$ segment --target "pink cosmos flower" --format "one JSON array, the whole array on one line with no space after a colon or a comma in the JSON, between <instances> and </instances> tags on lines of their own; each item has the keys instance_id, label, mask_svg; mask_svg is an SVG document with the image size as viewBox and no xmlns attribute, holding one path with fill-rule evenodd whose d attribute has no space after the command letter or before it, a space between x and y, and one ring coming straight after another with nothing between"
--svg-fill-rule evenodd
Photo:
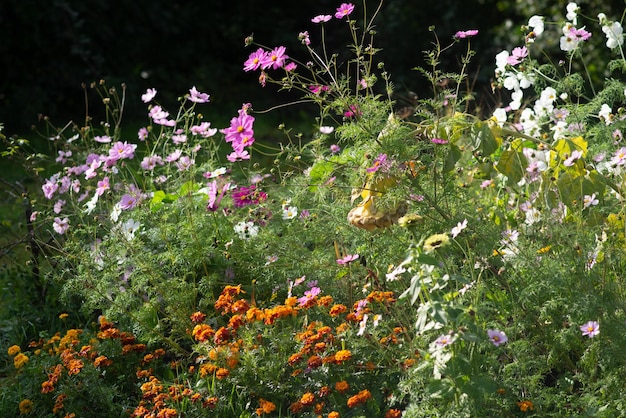
<instances>
[{"instance_id":1,"label":"pink cosmos flower","mask_svg":"<svg viewBox=\"0 0 626 418\"><path fill-rule=\"evenodd\" d=\"M355 6L353 4L349 3L342 3L335 13L335 18L340 19L344 17L349 16L353 11Z\"/></svg>"},{"instance_id":2,"label":"pink cosmos flower","mask_svg":"<svg viewBox=\"0 0 626 418\"><path fill-rule=\"evenodd\" d=\"M54 220L53 224L53 228L58 234L63 235L69 228L69 219L66 217L62 219L58 217L55 217Z\"/></svg>"},{"instance_id":3,"label":"pink cosmos flower","mask_svg":"<svg viewBox=\"0 0 626 418\"><path fill-rule=\"evenodd\" d=\"M356 254L352 255L347 255L342 258L343 259L338 259L336 260L337 264L342 265L348 264L355 260L359 258L359 254Z\"/></svg>"},{"instance_id":4,"label":"pink cosmos flower","mask_svg":"<svg viewBox=\"0 0 626 418\"><path fill-rule=\"evenodd\" d=\"M467 38L472 37L478 34L478 30L468 30L464 31L457 31L454 36L455 38L459 39L463 39Z\"/></svg>"},{"instance_id":5,"label":"pink cosmos flower","mask_svg":"<svg viewBox=\"0 0 626 418\"><path fill-rule=\"evenodd\" d=\"M66 152L61 150L58 151L58 156L55 161L64 164L67 160L67 158L72 156L72 152L71 150Z\"/></svg>"},{"instance_id":6,"label":"pink cosmos flower","mask_svg":"<svg viewBox=\"0 0 626 418\"><path fill-rule=\"evenodd\" d=\"M438 138L432 138L430 142L439 145L444 145L448 143L448 141L444 139Z\"/></svg>"},{"instance_id":7,"label":"pink cosmos flower","mask_svg":"<svg viewBox=\"0 0 626 418\"><path fill-rule=\"evenodd\" d=\"M178 160L182 154L182 151L178 149L177 149L166 157L165 160L167 162L174 162Z\"/></svg>"},{"instance_id":8,"label":"pink cosmos flower","mask_svg":"<svg viewBox=\"0 0 626 418\"><path fill-rule=\"evenodd\" d=\"M289 72L293 72L297 67L297 63L296 65L294 62L290 62L283 67L285 71Z\"/></svg>"},{"instance_id":9,"label":"pink cosmos flower","mask_svg":"<svg viewBox=\"0 0 626 418\"><path fill-rule=\"evenodd\" d=\"M144 170L150 171L155 169L157 165L164 165L163 161L161 157L157 155L153 155L149 156L145 156L141 162L140 167Z\"/></svg>"},{"instance_id":10,"label":"pink cosmos flower","mask_svg":"<svg viewBox=\"0 0 626 418\"><path fill-rule=\"evenodd\" d=\"M379 154L374 161L372 166L365 170L369 173L373 173L377 171L385 165L388 165L384 163L388 162L387 161L387 155L385 154Z\"/></svg>"},{"instance_id":11,"label":"pink cosmos flower","mask_svg":"<svg viewBox=\"0 0 626 418\"><path fill-rule=\"evenodd\" d=\"M210 128L211 123L209 122L203 122L199 124L201 125L196 125L191 127L190 130L194 135L200 135L203 137L207 138L212 136L216 134L218 129L214 128Z\"/></svg>"},{"instance_id":12,"label":"pink cosmos flower","mask_svg":"<svg viewBox=\"0 0 626 418\"><path fill-rule=\"evenodd\" d=\"M588 40L591 36L592 35L590 32L586 31L584 27L580 29L575 29L577 28L574 27L570 28L569 33L578 41L584 41Z\"/></svg>"},{"instance_id":13,"label":"pink cosmos flower","mask_svg":"<svg viewBox=\"0 0 626 418\"><path fill-rule=\"evenodd\" d=\"M42 185L42 190L46 199L52 199L59 186L58 185L56 179L50 178Z\"/></svg>"},{"instance_id":14,"label":"pink cosmos flower","mask_svg":"<svg viewBox=\"0 0 626 418\"><path fill-rule=\"evenodd\" d=\"M110 189L109 178L108 176L105 176L102 180L97 182L96 195L101 196L103 195L105 191Z\"/></svg>"},{"instance_id":15,"label":"pink cosmos flower","mask_svg":"<svg viewBox=\"0 0 626 418\"><path fill-rule=\"evenodd\" d=\"M244 207L250 205L254 205L264 201L267 199L267 194L264 192L257 189L256 186L251 186L247 187L243 186L236 190L231 194L235 207Z\"/></svg>"},{"instance_id":16,"label":"pink cosmos flower","mask_svg":"<svg viewBox=\"0 0 626 418\"><path fill-rule=\"evenodd\" d=\"M207 210L214 212L217 210L226 190L230 187L230 183L225 184L218 190L217 179L207 184L208 190L208 194L209 198L207 206Z\"/></svg>"},{"instance_id":17,"label":"pink cosmos flower","mask_svg":"<svg viewBox=\"0 0 626 418\"><path fill-rule=\"evenodd\" d=\"M156 96L157 92L157 90L153 88L151 89L149 88L141 97L141 98L144 103L148 103L149 102Z\"/></svg>"},{"instance_id":18,"label":"pink cosmos flower","mask_svg":"<svg viewBox=\"0 0 626 418\"><path fill-rule=\"evenodd\" d=\"M498 346L507 342L508 338L504 332L498 330L492 329L487 330L487 331L490 341L496 346Z\"/></svg>"},{"instance_id":19,"label":"pink cosmos flower","mask_svg":"<svg viewBox=\"0 0 626 418\"><path fill-rule=\"evenodd\" d=\"M263 48L259 48L254 52L249 55L249 59L244 62L244 71L248 72L249 71L257 70L261 66L267 55L267 52Z\"/></svg>"},{"instance_id":20,"label":"pink cosmos flower","mask_svg":"<svg viewBox=\"0 0 626 418\"><path fill-rule=\"evenodd\" d=\"M345 113L344 111L344 116L349 119L356 117L359 117L363 114L357 105L350 105L349 104L348 109Z\"/></svg>"},{"instance_id":21,"label":"pink cosmos flower","mask_svg":"<svg viewBox=\"0 0 626 418\"><path fill-rule=\"evenodd\" d=\"M335 154L341 151L341 149L337 144L333 144L330 146L330 150L332 154Z\"/></svg>"},{"instance_id":22,"label":"pink cosmos flower","mask_svg":"<svg viewBox=\"0 0 626 418\"><path fill-rule=\"evenodd\" d=\"M149 134L149 132L147 128L145 127L143 127L139 129L138 134L138 139L142 141L145 141L147 138Z\"/></svg>"},{"instance_id":23,"label":"pink cosmos flower","mask_svg":"<svg viewBox=\"0 0 626 418\"><path fill-rule=\"evenodd\" d=\"M179 171L185 171L189 170L189 168L195 164L195 160L188 156L181 156L175 163Z\"/></svg>"},{"instance_id":24,"label":"pink cosmos flower","mask_svg":"<svg viewBox=\"0 0 626 418\"><path fill-rule=\"evenodd\" d=\"M281 46L275 48L267 54L261 62L261 68L264 70L270 68L270 67L275 70L284 66L285 62L289 57L285 54L286 50L285 46Z\"/></svg>"},{"instance_id":25,"label":"pink cosmos flower","mask_svg":"<svg viewBox=\"0 0 626 418\"><path fill-rule=\"evenodd\" d=\"M109 136L105 135L101 136L95 136L93 140L99 143L109 143L111 142L111 138Z\"/></svg>"},{"instance_id":26,"label":"pink cosmos flower","mask_svg":"<svg viewBox=\"0 0 626 418\"><path fill-rule=\"evenodd\" d=\"M193 86L189 91L189 100L196 103L205 103L209 101L209 95L205 93L202 93L197 90L195 86Z\"/></svg>"},{"instance_id":27,"label":"pink cosmos flower","mask_svg":"<svg viewBox=\"0 0 626 418\"><path fill-rule=\"evenodd\" d=\"M239 116L231 119L230 127L220 131L225 135L225 142L241 142L244 136L253 137L254 133L253 129L253 125L255 118L252 116L247 114L246 110L242 108L239 111Z\"/></svg>"},{"instance_id":28,"label":"pink cosmos flower","mask_svg":"<svg viewBox=\"0 0 626 418\"><path fill-rule=\"evenodd\" d=\"M332 19L332 16L330 15L318 15L311 19L311 22L314 23L323 23L328 21Z\"/></svg>"},{"instance_id":29,"label":"pink cosmos flower","mask_svg":"<svg viewBox=\"0 0 626 418\"><path fill-rule=\"evenodd\" d=\"M511 54L507 59L507 63L514 66L515 65L519 64L522 60L528 56L528 52L527 48L524 46L522 47L517 47L513 49Z\"/></svg>"},{"instance_id":30,"label":"pink cosmos flower","mask_svg":"<svg viewBox=\"0 0 626 418\"><path fill-rule=\"evenodd\" d=\"M310 45L311 42L310 39L308 31L304 31L299 33L298 38L304 45Z\"/></svg>"},{"instance_id":31,"label":"pink cosmos flower","mask_svg":"<svg viewBox=\"0 0 626 418\"><path fill-rule=\"evenodd\" d=\"M444 347L449 345L452 344L455 340L454 336L450 334L445 334L440 336L435 340L435 344L441 347Z\"/></svg>"},{"instance_id":32,"label":"pink cosmos flower","mask_svg":"<svg viewBox=\"0 0 626 418\"><path fill-rule=\"evenodd\" d=\"M137 144L129 144L126 142L117 141L112 147L109 151L109 155L108 159L116 161L122 159L132 159L134 156L134 152L137 147Z\"/></svg>"},{"instance_id":33,"label":"pink cosmos flower","mask_svg":"<svg viewBox=\"0 0 626 418\"><path fill-rule=\"evenodd\" d=\"M596 321L589 321L580 327L583 336L589 336L587 337L592 338L597 335L598 335L600 331L599 328L599 323Z\"/></svg>"},{"instance_id":34,"label":"pink cosmos flower","mask_svg":"<svg viewBox=\"0 0 626 418\"><path fill-rule=\"evenodd\" d=\"M176 134L172 135L172 140L176 145L187 142L187 137L185 134L181 133L180 134Z\"/></svg>"},{"instance_id":35,"label":"pink cosmos flower","mask_svg":"<svg viewBox=\"0 0 626 418\"><path fill-rule=\"evenodd\" d=\"M65 202L67 201L60 199L54 204L53 209L54 213L59 214L62 210L63 206L67 203Z\"/></svg>"}]
</instances>

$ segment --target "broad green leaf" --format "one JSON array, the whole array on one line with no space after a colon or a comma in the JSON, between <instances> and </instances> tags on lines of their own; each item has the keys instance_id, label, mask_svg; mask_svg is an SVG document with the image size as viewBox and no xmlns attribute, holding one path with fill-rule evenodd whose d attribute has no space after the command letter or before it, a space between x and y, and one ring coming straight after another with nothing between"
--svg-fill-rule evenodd
<instances>
[{"instance_id":1,"label":"broad green leaf","mask_svg":"<svg viewBox=\"0 0 626 418\"><path fill-rule=\"evenodd\" d=\"M494 153L498 148L499 144L492 132L487 123L482 122L478 122L472 126L470 134L471 134L473 141L474 149L480 151L482 156L488 156Z\"/></svg>"},{"instance_id":2,"label":"broad green leaf","mask_svg":"<svg viewBox=\"0 0 626 418\"><path fill-rule=\"evenodd\" d=\"M506 176L507 176L509 183L516 183L520 181L524 175L524 171L528 163L522 153L512 150L503 151L497 164L496 165L496 170Z\"/></svg>"}]
</instances>

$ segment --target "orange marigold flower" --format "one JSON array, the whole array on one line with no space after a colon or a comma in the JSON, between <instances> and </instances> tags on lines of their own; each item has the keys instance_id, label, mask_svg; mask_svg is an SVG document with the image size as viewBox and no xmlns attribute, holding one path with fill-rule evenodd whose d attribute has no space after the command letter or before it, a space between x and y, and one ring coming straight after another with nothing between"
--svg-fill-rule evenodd
<instances>
[{"instance_id":1,"label":"orange marigold flower","mask_svg":"<svg viewBox=\"0 0 626 418\"><path fill-rule=\"evenodd\" d=\"M249 304L244 299L240 299L233 303L231 307L231 312L236 313L243 313L249 310Z\"/></svg>"},{"instance_id":2,"label":"orange marigold flower","mask_svg":"<svg viewBox=\"0 0 626 418\"><path fill-rule=\"evenodd\" d=\"M525 400L517 402L516 402L521 412L525 412L534 410L534 406L532 402L529 400Z\"/></svg>"},{"instance_id":3,"label":"orange marigold flower","mask_svg":"<svg viewBox=\"0 0 626 418\"><path fill-rule=\"evenodd\" d=\"M285 306L294 307L298 305L298 298L297 298L294 296L287 298L284 303Z\"/></svg>"},{"instance_id":4,"label":"orange marigold flower","mask_svg":"<svg viewBox=\"0 0 626 418\"><path fill-rule=\"evenodd\" d=\"M229 327L230 327L234 330L236 330L244 324L243 316L239 314L235 315L233 315L229 321Z\"/></svg>"},{"instance_id":5,"label":"orange marigold flower","mask_svg":"<svg viewBox=\"0 0 626 418\"><path fill-rule=\"evenodd\" d=\"M246 293L245 291L241 290L241 284L240 284L236 286L228 285L222 290L222 294L225 295L229 295L231 296L242 293Z\"/></svg>"},{"instance_id":6,"label":"orange marigold flower","mask_svg":"<svg viewBox=\"0 0 626 418\"><path fill-rule=\"evenodd\" d=\"M329 386L322 386L319 391L318 397L323 398L327 396L331 393L331 390Z\"/></svg>"},{"instance_id":7,"label":"orange marigold flower","mask_svg":"<svg viewBox=\"0 0 626 418\"><path fill-rule=\"evenodd\" d=\"M332 296L328 295L324 295L319 298L317 302L319 307L320 306L328 307L333 300Z\"/></svg>"},{"instance_id":8,"label":"orange marigold flower","mask_svg":"<svg viewBox=\"0 0 626 418\"><path fill-rule=\"evenodd\" d=\"M50 393L54 391L54 383L49 380L47 381L42 382L41 387L42 385L41 393L46 394L46 393Z\"/></svg>"},{"instance_id":9,"label":"orange marigold flower","mask_svg":"<svg viewBox=\"0 0 626 418\"><path fill-rule=\"evenodd\" d=\"M211 396L213 397L208 397L204 400L202 406L204 407L202 408L207 408L214 409L217 405L219 399L215 396Z\"/></svg>"},{"instance_id":10,"label":"orange marigold flower","mask_svg":"<svg viewBox=\"0 0 626 418\"><path fill-rule=\"evenodd\" d=\"M302 353L294 353L289 357L288 362L289 365L292 366L301 360L302 356Z\"/></svg>"},{"instance_id":11,"label":"orange marigold flower","mask_svg":"<svg viewBox=\"0 0 626 418\"><path fill-rule=\"evenodd\" d=\"M206 363L201 366L199 371L200 377L205 377L209 375L213 375L213 374L218 368L217 366L211 363Z\"/></svg>"},{"instance_id":12,"label":"orange marigold flower","mask_svg":"<svg viewBox=\"0 0 626 418\"><path fill-rule=\"evenodd\" d=\"M208 341L216 332L207 324L197 324L192 331L192 335L197 341L202 342Z\"/></svg>"},{"instance_id":13,"label":"orange marigold flower","mask_svg":"<svg viewBox=\"0 0 626 418\"><path fill-rule=\"evenodd\" d=\"M112 364L112 360L108 359L106 356L102 355L96 358L93 363L95 367L104 367L109 366Z\"/></svg>"},{"instance_id":14,"label":"orange marigold flower","mask_svg":"<svg viewBox=\"0 0 626 418\"><path fill-rule=\"evenodd\" d=\"M328 414L328 418L340 418L340 414L337 412L333 411Z\"/></svg>"},{"instance_id":15,"label":"orange marigold flower","mask_svg":"<svg viewBox=\"0 0 626 418\"><path fill-rule=\"evenodd\" d=\"M222 379L226 377L230 374L230 371L227 369L223 368L219 368L216 373L216 377L219 379Z\"/></svg>"},{"instance_id":16,"label":"orange marigold flower","mask_svg":"<svg viewBox=\"0 0 626 418\"><path fill-rule=\"evenodd\" d=\"M344 393L349 390L350 385L344 380L345 381L340 381L335 383L335 390L336 390L340 393Z\"/></svg>"},{"instance_id":17,"label":"orange marigold flower","mask_svg":"<svg viewBox=\"0 0 626 418\"><path fill-rule=\"evenodd\" d=\"M324 405L323 401L315 405L313 409L314 413L319 414L323 411Z\"/></svg>"},{"instance_id":18,"label":"orange marigold flower","mask_svg":"<svg viewBox=\"0 0 626 418\"><path fill-rule=\"evenodd\" d=\"M397 409L389 409L385 414L384 418L400 418L403 412Z\"/></svg>"},{"instance_id":19,"label":"orange marigold flower","mask_svg":"<svg viewBox=\"0 0 626 418\"><path fill-rule=\"evenodd\" d=\"M300 402L303 406L307 406L312 405L315 400L315 397L313 393L309 392L308 392L304 394L303 394L300 400Z\"/></svg>"},{"instance_id":20,"label":"orange marigold flower","mask_svg":"<svg viewBox=\"0 0 626 418\"><path fill-rule=\"evenodd\" d=\"M256 409L256 411L257 415L268 414L269 414L275 410L276 408L275 404L269 401L267 401L261 398L259 401L260 407Z\"/></svg>"},{"instance_id":21,"label":"orange marigold flower","mask_svg":"<svg viewBox=\"0 0 626 418\"><path fill-rule=\"evenodd\" d=\"M347 310L347 307L345 305L341 304L336 304L332 306L329 312L330 315L334 317L339 315L343 313Z\"/></svg>"},{"instance_id":22,"label":"orange marigold flower","mask_svg":"<svg viewBox=\"0 0 626 418\"><path fill-rule=\"evenodd\" d=\"M352 356L352 354L350 350L341 350L336 353L335 354L335 361L339 363L341 363L345 361L350 360Z\"/></svg>"},{"instance_id":23,"label":"orange marigold flower","mask_svg":"<svg viewBox=\"0 0 626 418\"><path fill-rule=\"evenodd\" d=\"M246 318L249 322L262 320L265 318L264 311L256 307L250 307L246 313Z\"/></svg>"},{"instance_id":24,"label":"orange marigold flower","mask_svg":"<svg viewBox=\"0 0 626 418\"><path fill-rule=\"evenodd\" d=\"M303 408L304 407L301 402L297 401L290 405L289 410L293 413L299 413Z\"/></svg>"},{"instance_id":25,"label":"orange marigold flower","mask_svg":"<svg viewBox=\"0 0 626 418\"><path fill-rule=\"evenodd\" d=\"M204 312L197 311L190 315L190 319L195 323L199 323L203 322L206 318L206 314L202 313Z\"/></svg>"},{"instance_id":26,"label":"orange marigold flower","mask_svg":"<svg viewBox=\"0 0 626 418\"><path fill-rule=\"evenodd\" d=\"M225 327L221 327L215 334L214 338L214 342L217 344L222 344L226 342L230 336L230 332Z\"/></svg>"},{"instance_id":27,"label":"orange marigold flower","mask_svg":"<svg viewBox=\"0 0 626 418\"><path fill-rule=\"evenodd\" d=\"M336 334L341 334L345 332L350 329L350 325L347 323L345 322L336 327Z\"/></svg>"},{"instance_id":28,"label":"orange marigold flower","mask_svg":"<svg viewBox=\"0 0 626 418\"><path fill-rule=\"evenodd\" d=\"M318 342L320 343L316 343L314 347L314 350L318 352L322 352L326 350L327 344L324 342Z\"/></svg>"},{"instance_id":29,"label":"orange marigold flower","mask_svg":"<svg viewBox=\"0 0 626 418\"><path fill-rule=\"evenodd\" d=\"M357 394L349 398L347 402L347 406L351 408L364 403L371 398L371 394L368 389L364 389Z\"/></svg>"},{"instance_id":30,"label":"orange marigold flower","mask_svg":"<svg viewBox=\"0 0 626 418\"><path fill-rule=\"evenodd\" d=\"M322 364L322 360L319 356L315 355L313 355L308 359L307 364L309 368L314 369L320 367Z\"/></svg>"}]
</instances>

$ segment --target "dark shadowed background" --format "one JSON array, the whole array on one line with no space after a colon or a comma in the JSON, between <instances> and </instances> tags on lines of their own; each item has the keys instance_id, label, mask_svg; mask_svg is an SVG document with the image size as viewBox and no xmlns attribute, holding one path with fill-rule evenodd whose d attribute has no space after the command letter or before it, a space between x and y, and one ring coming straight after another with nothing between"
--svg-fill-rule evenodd
<instances>
[{"instance_id":1,"label":"dark shadowed background","mask_svg":"<svg viewBox=\"0 0 626 418\"><path fill-rule=\"evenodd\" d=\"M319 42L319 27L309 21L317 14L333 14L341 2L325 0L291 2L242 0L234 1L119 0L101 1L69 0L3 0L0 4L0 121L5 124L5 133L26 135L40 113L47 115L59 125L70 119L76 120L85 116L85 102L81 84L104 79L110 87L124 82L129 88L125 119L145 119L146 108L139 96L149 87L158 88L160 102L175 109L175 100L192 86L211 95L212 107L218 118L233 114L242 102L252 102L256 110L290 99L288 93L273 93L277 89L269 86L263 89L257 83L256 74L242 72L242 64L252 49L244 47L244 38L253 33L256 41L270 47L285 45L289 55L307 59L297 37L299 32L308 30L314 43ZM428 94L426 82L411 68L424 64L422 51L429 49L434 38L428 29L432 24L443 43L447 43L458 29L479 29L480 34L471 41L478 53L469 69L478 94L487 92L494 65L494 55L502 49L521 45L520 27L533 14L564 16L566 1L545 0L524 2L513 0L439 1L389 0L384 3L377 22L377 47L383 48L378 58L384 61L399 94L411 90L423 96ZM334 19L327 23L327 40L331 49L345 50L349 40L345 22ZM611 19L621 19L624 1L579 1L582 10L604 11ZM465 49L460 44L444 64L451 72L459 69L458 57ZM370 15L378 7L378 1L356 1L355 19L362 16L364 2ZM602 34L596 30L595 40L602 45ZM296 108L282 112L298 112Z\"/></svg>"}]
</instances>

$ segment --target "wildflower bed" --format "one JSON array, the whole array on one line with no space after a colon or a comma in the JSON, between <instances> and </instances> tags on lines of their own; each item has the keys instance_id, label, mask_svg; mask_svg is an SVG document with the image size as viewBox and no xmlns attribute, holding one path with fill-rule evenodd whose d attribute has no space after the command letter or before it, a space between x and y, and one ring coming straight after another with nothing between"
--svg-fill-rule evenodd
<instances>
[{"instance_id":1,"label":"wildflower bed","mask_svg":"<svg viewBox=\"0 0 626 418\"><path fill-rule=\"evenodd\" d=\"M376 63L374 18L345 2L332 13L312 17L321 34L298 34L309 61L299 62L283 47L267 48L246 37L253 50L242 69L258 73L261 86L271 83L302 93L303 101L319 106L313 135L295 134L281 125L285 140L277 146L254 139L254 105L244 103L227 127L219 130L206 120L211 113L210 95L193 87L182 97L176 114L159 102L157 88L143 93L150 121L132 142L121 134L121 118L126 91L99 82L90 86L102 99L107 118L51 131L60 168L45 175L28 220L53 265L48 278L61 288L64 302L78 301L89 323L75 327L63 312L68 329L8 347L11 371L3 380L10 385L0 404L5 413L39 416L235 416L411 417L424 416L617 416L624 408L624 247L623 167L626 159L622 138L626 84L610 76L626 69L621 24L601 14L583 27L580 7L570 2L559 24L534 15L524 27L523 45L496 55L494 85L507 99L487 115L481 115L465 85L478 29L461 30L425 54L429 68L418 69L433 84L432 98L416 100L409 110L395 106L393 85L383 63ZM602 31L613 57L600 90L576 70L593 27ZM325 50L324 33L345 26L353 43L349 60ZM543 40L558 39L563 61L555 66L542 62ZM461 51L461 66L455 74L437 67L442 54ZM10 138L6 157L23 153L24 141ZM40 177L45 162L30 158L33 176ZM271 158L267 166L254 159Z\"/></svg>"}]
</instances>

